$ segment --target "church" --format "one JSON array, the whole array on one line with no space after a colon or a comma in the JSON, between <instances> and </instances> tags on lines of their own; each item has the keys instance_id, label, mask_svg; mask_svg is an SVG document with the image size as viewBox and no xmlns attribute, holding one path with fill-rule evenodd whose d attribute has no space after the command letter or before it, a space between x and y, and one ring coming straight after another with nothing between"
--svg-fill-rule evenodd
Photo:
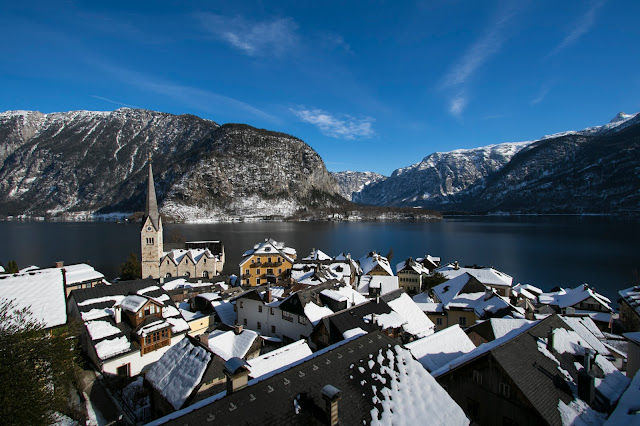
<instances>
[{"instance_id":1,"label":"church","mask_svg":"<svg viewBox=\"0 0 640 426\"><path fill-rule=\"evenodd\" d=\"M224 247L220 241L200 241L186 242L184 249L175 249L165 252L163 245L163 231L162 220L159 213L156 196L151 163L151 158L149 158L147 197L141 232L141 261L142 277L156 279L174 277L196 278L207 279L220 274L224 265L225 260Z\"/></svg>"}]
</instances>

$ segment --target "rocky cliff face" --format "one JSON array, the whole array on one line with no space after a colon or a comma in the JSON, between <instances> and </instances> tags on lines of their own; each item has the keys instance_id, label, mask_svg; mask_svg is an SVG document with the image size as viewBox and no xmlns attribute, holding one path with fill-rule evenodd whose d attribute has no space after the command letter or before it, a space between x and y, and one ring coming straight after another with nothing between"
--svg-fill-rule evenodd
<instances>
[{"instance_id":1,"label":"rocky cliff face","mask_svg":"<svg viewBox=\"0 0 640 426\"><path fill-rule=\"evenodd\" d=\"M352 201L353 197L358 195L366 186L385 180L387 178L380 174L373 172L342 171L344 172L332 172L331 174L337 183L339 187L340 194L347 200Z\"/></svg>"},{"instance_id":2,"label":"rocky cliff face","mask_svg":"<svg viewBox=\"0 0 640 426\"><path fill-rule=\"evenodd\" d=\"M162 213L188 220L220 220L254 216L289 215L300 208L327 207L341 203L337 187L317 153L302 141L292 136L235 124L222 125L190 115L178 116L145 110L120 109L112 112L77 111L51 114L19 111L0 113L0 215L55 215L71 212L129 212L142 210L144 206L145 172L149 153L153 154L153 164L159 201Z\"/></svg>"},{"instance_id":3,"label":"rocky cliff face","mask_svg":"<svg viewBox=\"0 0 640 426\"><path fill-rule=\"evenodd\" d=\"M494 145L475 149L432 154L416 164L396 171L388 179L368 186L354 196L354 201L365 204L422 207L444 211L463 211L481 213L501 212L524 213L640 213L640 115L620 113L606 125L551 135L535 141Z\"/></svg>"}]
</instances>

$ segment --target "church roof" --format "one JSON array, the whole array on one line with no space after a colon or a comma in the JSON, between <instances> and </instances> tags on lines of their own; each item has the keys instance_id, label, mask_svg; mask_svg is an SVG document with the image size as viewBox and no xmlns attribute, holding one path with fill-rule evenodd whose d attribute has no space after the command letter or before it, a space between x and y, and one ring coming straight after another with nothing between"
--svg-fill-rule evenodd
<instances>
[{"instance_id":1,"label":"church roof","mask_svg":"<svg viewBox=\"0 0 640 426\"><path fill-rule=\"evenodd\" d=\"M145 211L145 220L144 218L143 223L145 222L147 217L150 219L155 229L158 230L160 226L160 218L155 191L153 175L151 161L151 157L149 158L148 177L148 181L146 202Z\"/></svg>"}]
</instances>

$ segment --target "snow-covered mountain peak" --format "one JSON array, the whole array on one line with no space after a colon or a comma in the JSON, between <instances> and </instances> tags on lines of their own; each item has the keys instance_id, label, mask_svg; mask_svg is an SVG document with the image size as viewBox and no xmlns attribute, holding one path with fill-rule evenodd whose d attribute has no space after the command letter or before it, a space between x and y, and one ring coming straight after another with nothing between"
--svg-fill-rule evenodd
<instances>
[{"instance_id":1,"label":"snow-covered mountain peak","mask_svg":"<svg viewBox=\"0 0 640 426\"><path fill-rule=\"evenodd\" d=\"M614 118L610 120L610 123L616 123L623 122L636 116L638 114L627 114L623 112L619 112Z\"/></svg>"}]
</instances>

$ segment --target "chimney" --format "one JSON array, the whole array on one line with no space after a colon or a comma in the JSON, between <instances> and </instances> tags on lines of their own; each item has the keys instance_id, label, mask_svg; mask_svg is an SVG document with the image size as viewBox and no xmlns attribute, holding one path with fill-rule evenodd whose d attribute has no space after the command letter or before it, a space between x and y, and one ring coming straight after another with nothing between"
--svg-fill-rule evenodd
<instances>
[{"instance_id":1,"label":"chimney","mask_svg":"<svg viewBox=\"0 0 640 426\"><path fill-rule=\"evenodd\" d=\"M118 324L122 322L122 309L120 305L117 304L113 306L114 314L114 320L116 324Z\"/></svg>"},{"instance_id":2,"label":"chimney","mask_svg":"<svg viewBox=\"0 0 640 426\"><path fill-rule=\"evenodd\" d=\"M547 349L549 352L553 352L554 340L553 328L549 331L547 339Z\"/></svg>"},{"instance_id":3,"label":"chimney","mask_svg":"<svg viewBox=\"0 0 640 426\"><path fill-rule=\"evenodd\" d=\"M326 412L328 420L328 424L331 426L336 426L339 422L338 404L341 397L341 391L335 387L331 385L327 385L322 388L322 397L326 403Z\"/></svg>"},{"instance_id":4,"label":"chimney","mask_svg":"<svg viewBox=\"0 0 640 426\"><path fill-rule=\"evenodd\" d=\"M267 288L264 299L265 304L266 303L270 303L273 301L272 297L272 293L270 288L271 287Z\"/></svg>"},{"instance_id":5,"label":"chimney","mask_svg":"<svg viewBox=\"0 0 640 426\"><path fill-rule=\"evenodd\" d=\"M160 277L159 279L159 283L162 285L163 283L164 285L165 279L164 277Z\"/></svg>"},{"instance_id":6,"label":"chimney","mask_svg":"<svg viewBox=\"0 0 640 426\"><path fill-rule=\"evenodd\" d=\"M60 266L63 269L61 269L63 284L63 286L66 290L67 283L66 274L66 270Z\"/></svg>"},{"instance_id":7,"label":"chimney","mask_svg":"<svg viewBox=\"0 0 640 426\"><path fill-rule=\"evenodd\" d=\"M247 362L242 359L237 357L234 357L225 362L224 371L226 378L226 389L227 395L229 395L248 386L248 380L249 370Z\"/></svg>"},{"instance_id":8,"label":"chimney","mask_svg":"<svg viewBox=\"0 0 640 426\"><path fill-rule=\"evenodd\" d=\"M578 397L582 400L589 405L591 405L595 398L595 389L594 376L585 368L578 372Z\"/></svg>"},{"instance_id":9,"label":"chimney","mask_svg":"<svg viewBox=\"0 0 640 426\"><path fill-rule=\"evenodd\" d=\"M63 268L64 266L64 261L56 261L55 263L55 267L58 268Z\"/></svg>"},{"instance_id":10,"label":"chimney","mask_svg":"<svg viewBox=\"0 0 640 426\"><path fill-rule=\"evenodd\" d=\"M458 261L455 261L453 266L454 268L454 270L459 270L459 265Z\"/></svg>"},{"instance_id":11,"label":"chimney","mask_svg":"<svg viewBox=\"0 0 640 426\"><path fill-rule=\"evenodd\" d=\"M206 332L204 333L199 335L198 338L198 339L203 346L208 347L209 334Z\"/></svg>"},{"instance_id":12,"label":"chimney","mask_svg":"<svg viewBox=\"0 0 640 426\"><path fill-rule=\"evenodd\" d=\"M243 331L243 326L239 324L235 324L233 327L234 333L237 335L241 334Z\"/></svg>"}]
</instances>

